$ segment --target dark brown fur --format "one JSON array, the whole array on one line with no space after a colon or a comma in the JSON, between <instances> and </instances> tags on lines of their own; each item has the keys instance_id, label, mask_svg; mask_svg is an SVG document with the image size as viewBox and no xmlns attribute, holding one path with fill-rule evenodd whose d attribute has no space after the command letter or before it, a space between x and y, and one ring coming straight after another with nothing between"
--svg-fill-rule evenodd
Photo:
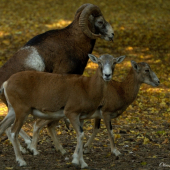
<instances>
[{"instance_id":1,"label":"dark brown fur","mask_svg":"<svg viewBox=\"0 0 170 170\"><path fill-rule=\"evenodd\" d=\"M59 30L52 30L45 33L39 35L30 40L24 47L28 46L32 46L36 48L38 52L43 59L45 64L45 71L48 72L59 73L63 73L82 74L87 63L88 59L88 54L92 52L96 40L92 40L82 33L81 29L78 24L79 14L77 17L70 25L63 29ZM22 71L29 70L33 70L24 65L24 61L29 54L29 51L25 50L19 50L16 54L3 65L0 69L0 87L3 82L7 80L12 74Z\"/></svg>"}]
</instances>

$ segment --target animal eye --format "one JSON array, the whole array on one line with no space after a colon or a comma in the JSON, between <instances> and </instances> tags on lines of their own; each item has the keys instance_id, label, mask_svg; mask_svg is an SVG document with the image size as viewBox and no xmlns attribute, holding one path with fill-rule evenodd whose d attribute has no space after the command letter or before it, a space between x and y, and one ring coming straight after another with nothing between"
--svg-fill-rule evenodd
<instances>
[{"instance_id":1,"label":"animal eye","mask_svg":"<svg viewBox=\"0 0 170 170\"><path fill-rule=\"evenodd\" d=\"M145 70L145 72L149 72L149 70Z\"/></svg>"},{"instance_id":2,"label":"animal eye","mask_svg":"<svg viewBox=\"0 0 170 170\"><path fill-rule=\"evenodd\" d=\"M103 23L103 21L99 21L98 23L102 25Z\"/></svg>"}]
</instances>

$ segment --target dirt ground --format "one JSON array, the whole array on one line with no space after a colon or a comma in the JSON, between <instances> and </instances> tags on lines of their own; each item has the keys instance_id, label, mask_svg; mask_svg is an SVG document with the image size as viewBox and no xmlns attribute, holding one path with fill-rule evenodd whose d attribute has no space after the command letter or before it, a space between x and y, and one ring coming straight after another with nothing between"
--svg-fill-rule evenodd
<instances>
[{"instance_id":1,"label":"dirt ground","mask_svg":"<svg viewBox=\"0 0 170 170\"><path fill-rule=\"evenodd\" d=\"M106 129L102 121L100 132L96 137L91 148L91 154L84 154L84 158L90 169L101 170L162 170L170 169L170 75L170 0L109 0L105 1L97 0L89 0L88 2L98 5L107 21L113 26L115 33L115 38L113 43L98 39L93 52L94 55L99 56L107 53L117 57L121 55L126 55L126 59L121 64L116 66L113 79L121 81L125 78L130 67L130 59L139 62L147 62L157 75L161 82L159 87L153 88L147 85L142 85L137 98L118 119L112 120L113 130L115 137L116 146L122 155L118 158L111 154L109 142ZM12 1L0 0L0 67L21 47L31 38L48 30L62 28L68 25L73 19L76 11L80 5L88 1L85 0L43 0L39 1L19 0ZM42 153L38 156L34 156L30 153L25 154L24 158L28 165L25 167L19 167L16 162L13 147L4 133L0 140L0 170L10 169L17 170L51 170L55 169L68 170L76 169L71 164L73 154L76 144L76 139L75 132L66 128L62 120L57 127L56 132L63 146L67 152L67 156L62 156L55 149L45 127L41 132L38 145L38 149ZM34 119L30 116L24 126L24 130L32 137L32 126ZM84 126L84 131L89 137L92 132L93 121L87 120ZM89 77L94 71L95 65L89 62L85 70L84 75ZM8 109L0 102L0 121L3 119ZM22 139L20 139L22 145L26 146ZM84 143L88 140L84 139Z\"/></svg>"},{"instance_id":2,"label":"dirt ground","mask_svg":"<svg viewBox=\"0 0 170 170\"><path fill-rule=\"evenodd\" d=\"M110 144L108 139L107 132L102 122L100 132L95 139L91 148L91 152L88 154L84 154L84 158L88 165L90 170L111 170L109 169L118 170L145 170L170 169L170 168L166 167L161 167L162 163L166 166L170 165L170 146L167 142L170 138L165 135L157 133L157 135L151 135L155 132L161 132L156 126L155 129L150 129L146 126L142 124L132 124L116 125L115 126L116 122L112 122L113 127L116 139L116 145L120 152L121 152L121 156L117 157L111 154L110 149ZM27 154L23 155L25 160L27 163L27 167L19 167L16 162L13 148L11 144L4 133L0 143L0 169L28 170L32 170L34 169L38 170L43 169L41 170L51 169L49 170L58 169L69 170L76 169L71 163L72 159L72 155L74 151L76 143L76 138L75 134L71 126L69 131L65 126L64 122L62 120L57 127L56 131L61 142L63 146L67 152L67 154L63 156L57 151L55 149L46 129L45 127L41 132L38 145L38 150L40 151L40 155L34 156L28 150ZM24 128L29 135L32 135L32 125L34 122L34 118L30 116L25 125ZM85 129L89 130L84 132L89 136L92 132L92 121L86 121ZM170 127L170 123L165 123L160 124L161 128L168 131ZM22 139L20 139L22 146L26 146ZM85 138L84 143L87 141ZM152 130L152 133L149 131Z\"/></svg>"}]
</instances>

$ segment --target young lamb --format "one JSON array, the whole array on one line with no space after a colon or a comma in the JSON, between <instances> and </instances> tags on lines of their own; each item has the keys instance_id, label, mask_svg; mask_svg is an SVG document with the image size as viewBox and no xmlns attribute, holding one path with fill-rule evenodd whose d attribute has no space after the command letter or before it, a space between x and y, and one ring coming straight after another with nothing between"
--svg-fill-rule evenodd
<instances>
[{"instance_id":1,"label":"young lamb","mask_svg":"<svg viewBox=\"0 0 170 170\"><path fill-rule=\"evenodd\" d=\"M150 64L144 63L146 62L136 63L135 61L131 61L132 68L126 78L123 82L118 82L113 80L108 83L107 91L105 94L105 102L101 109L100 108L101 115L99 112L96 120L95 118L95 121L93 133L86 144L85 145L85 152L89 152L90 148L90 145L94 139L99 130L100 126L100 122L102 118L107 126L107 129L109 133L109 137L111 146L111 152L117 156L121 153L115 148L114 141L114 136L112 130L111 119L116 118L122 114L126 109L135 99L139 91L141 84L144 83L150 85L154 87L159 86L160 82L156 75L151 69L149 65Z\"/></svg>"},{"instance_id":2,"label":"young lamb","mask_svg":"<svg viewBox=\"0 0 170 170\"><path fill-rule=\"evenodd\" d=\"M135 61L131 61L132 67L128 75L124 81L122 82L118 82L113 80L108 83L107 91L105 94L104 101L104 105L101 105L91 117L88 117L88 119L94 119L95 117L95 121L93 133L86 144L85 145L84 152L86 153L90 152L90 146L91 144L98 132L100 127L100 122L103 118L106 125L111 145L111 153L115 154L116 156L120 155L120 152L115 148L114 143L114 137L112 131L111 119L115 118L122 114L126 109L135 99L138 93L140 87L142 83L148 84L154 86L158 86L160 82L155 73L153 72L148 64L143 62L141 63L136 63ZM38 140L39 132L43 127L44 126L53 121L47 120L41 120L36 124L34 125L34 129L32 141L30 148L33 152L38 154L37 148L36 150ZM58 150L57 146L61 146L59 142L54 143L56 150ZM52 139L58 141L57 139L56 132ZM81 119L86 119L82 117L80 118L83 125L83 120Z\"/></svg>"},{"instance_id":3,"label":"young lamb","mask_svg":"<svg viewBox=\"0 0 170 170\"><path fill-rule=\"evenodd\" d=\"M84 161L83 156L83 145L82 141L84 135L82 127L80 125L80 121L81 117L86 118L90 117L99 106L107 89L108 80L109 82L112 78L112 75L114 70L115 64L123 61L124 57L115 58L110 55L103 55L99 58L89 54L90 59L94 62L98 64L99 66L95 74L91 77L86 77L78 75L71 75L62 74L64 75L46 73L42 72L28 71L21 72L13 75L7 81L3 83L3 89L0 91L4 91L5 96L8 103L8 107L9 109L8 114L15 114L15 121L12 126L11 133L11 140L15 151L16 159L19 163L20 167L26 165L19 148L18 134L22 126L24 121L29 114L36 116L43 119L60 119L66 116L70 121L74 128L77 134L77 145L75 151L73 155L73 159L72 163L77 166L80 164L82 169L88 166ZM6 124L2 127L0 136L11 124L9 121L8 124Z\"/></svg>"},{"instance_id":4,"label":"young lamb","mask_svg":"<svg viewBox=\"0 0 170 170\"><path fill-rule=\"evenodd\" d=\"M88 54L92 52L94 46L97 38L101 38L108 41L112 41L114 36L113 30L111 26L104 18L98 6L87 3L80 6L75 15L74 19L72 23L66 27L62 29L51 30L44 33L38 35L34 37L25 44L22 48L18 50L14 56L7 61L0 69L0 86L13 74L23 71L30 70L34 70L61 74L65 73L74 74L82 74L84 70L88 60ZM14 120L15 115L12 114L8 117L4 118L4 120L0 122L0 128L6 122ZM24 139L29 144L31 140L29 136L24 133L22 130L20 134ZM2 92L0 97L5 104L6 100Z\"/></svg>"}]
</instances>

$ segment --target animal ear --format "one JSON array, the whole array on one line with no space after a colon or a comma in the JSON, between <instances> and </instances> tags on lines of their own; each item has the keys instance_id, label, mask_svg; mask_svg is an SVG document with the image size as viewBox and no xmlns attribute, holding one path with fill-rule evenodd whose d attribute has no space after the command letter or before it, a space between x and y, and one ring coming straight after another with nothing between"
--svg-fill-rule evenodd
<instances>
[{"instance_id":1,"label":"animal ear","mask_svg":"<svg viewBox=\"0 0 170 170\"><path fill-rule=\"evenodd\" d=\"M135 62L135 61L131 60L131 64L134 70L136 70L138 73L140 69L139 65Z\"/></svg>"},{"instance_id":2,"label":"animal ear","mask_svg":"<svg viewBox=\"0 0 170 170\"><path fill-rule=\"evenodd\" d=\"M95 56L91 54L88 54L89 57L92 62L97 63L98 63L98 58Z\"/></svg>"},{"instance_id":3,"label":"animal ear","mask_svg":"<svg viewBox=\"0 0 170 170\"><path fill-rule=\"evenodd\" d=\"M116 62L119 63L120 63L124 60L126 56L121 56L117 58L116 57Z\"/></svg>"}]
</instances>

